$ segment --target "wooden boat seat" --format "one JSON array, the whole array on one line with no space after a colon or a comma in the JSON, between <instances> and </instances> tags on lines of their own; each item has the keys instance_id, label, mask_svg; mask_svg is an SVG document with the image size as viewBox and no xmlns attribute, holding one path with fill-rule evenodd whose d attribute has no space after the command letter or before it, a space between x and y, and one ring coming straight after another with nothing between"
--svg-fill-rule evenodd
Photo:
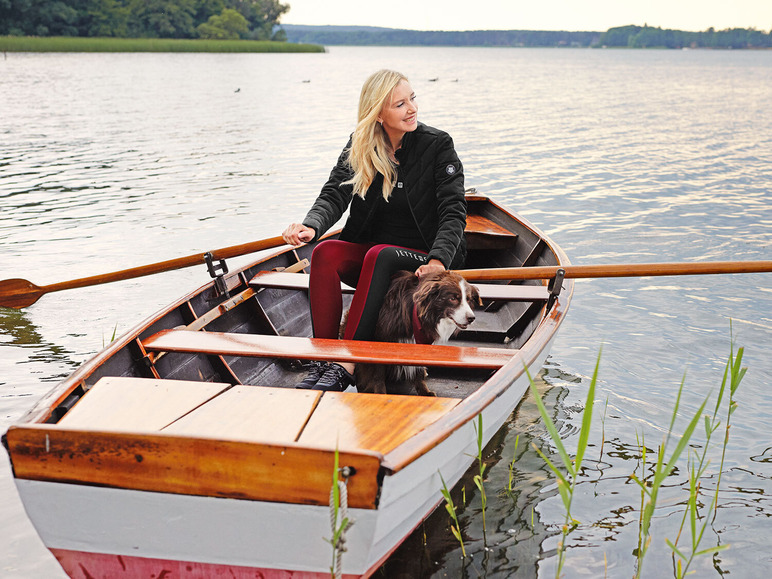
<instances>
[{"instance_id":1,"label":"wooden boat seat","mask_svg":"<svg viewBox=\"0 0 772 579\"><path fill-rule=\"evenodd\" d=\"M477 283L473 284L479 289L481 299L499 301L522 301L526 302L545 301L549 298L549 291L546 285L512 285ZM269 271L264 271L257 274L250 280L249 285L254 288L275 288L284 289L307 290L309 286L309 275L302 273L289 273ZM344 293L354 293L354 288L342 283L341 288Z\"/></svg>"},{"instance_id":2,"label":"wooden boat seat","mask_svg":"<svg viewBox=\"0 0 772 579\"><path fill-rule=\"evenodd\" d=\"M429 366L498 369L510 360L517 350L501 348L460 347L447 345L435 345L392 343L293 337L255 334L189 331L184 329L161 330L143 341L144 348L151 352L181 352L228 356L268 357L273 358L392 364L411 364Z\"/></svg>"},{"instance_id":3,"label":"wooden boat seat","mask_svg":"<svg viewBox=\"0 0 772 579\"><path fill-rule=\"evenodd\" d=\"M469 249L504 249L513 247L518 236L514 233L486 218L476 214L468 214L465 231L467 243Z\"/></svg>"},{"instance_id":4,"label":"wooden boat seat","mask_svg":"<svg viewBox=\"0 0 772 579\"><path fill-rule=\"evenodd\" d=\"M454 408L461 400L446 398L346 393L331 393L283 388L261 387L130 377L103 377L90 390L58 423L57 427L70 430L111 431L144 433L161 432L177 436L284 445L293 443L316 448L339 449L343 451L372 451L385 454L413 436Z\"/></svg>"}]
</instances>

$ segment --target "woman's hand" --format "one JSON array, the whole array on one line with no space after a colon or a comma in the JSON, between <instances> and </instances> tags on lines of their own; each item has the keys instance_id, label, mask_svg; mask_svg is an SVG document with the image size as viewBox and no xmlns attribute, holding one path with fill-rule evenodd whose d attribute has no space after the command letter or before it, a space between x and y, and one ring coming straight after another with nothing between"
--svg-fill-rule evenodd
<instances>
[{"instance_id":1,"label":"woman's hand","mask_svg":"<svg viewBox=\"0 0 772 579\"><path fill-rule=\"evenodd\" d=\"M316 233L314 229L298 223L293 223L289 226L288 226L282 234L282 236L287 244L294 246L309 242L315 237Z\"/></svg>"},{"instance_id":2,"label":"woman's hand","mask_svg":"<svg viewBox=\"0 0 772 579\"><path fill-rule=\"evenodd\" d=\"M417 277L421 277L428 274L445 271L445 267L442 262L436 259L431 259L428 263L421 266L415 272Z\"/></svg>"}]
</instances>

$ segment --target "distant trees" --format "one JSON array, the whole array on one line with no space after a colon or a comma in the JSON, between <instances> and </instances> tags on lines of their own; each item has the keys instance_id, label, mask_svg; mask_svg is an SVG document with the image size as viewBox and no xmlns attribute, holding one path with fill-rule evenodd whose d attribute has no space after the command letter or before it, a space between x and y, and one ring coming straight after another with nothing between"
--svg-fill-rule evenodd
<instances>
[{"instance_id":1,"label":"distant trees","mask_svg":"<svg viewBox=\"0 0 772 579\"><path fill-rule=\"evenodd\" d=\"M261 40L286 40L283 31L274 32L281 17L290 7L277 0L0 0L0 35L69 36L96 37L207 38L249 38Z\"/></svg>"},{"instance_id":2,"label":"distant trees","mask_svg":"<svg viewBox=\"0 0 772 579\"><path fill-rule=\"evenodd\" d=\"M246 18L242 14L235 10L226 8L218 15L211 15L207 22L199 25L196 29L199 37L211 39L237 39L246 37L249 32L249 24Z\"/></svg>"},{"instance_id":3,"label":"distant trees","mask_svg":"<svg viewBox=\"0 0 772 579\"><path fill-rule=\"evenodd\" d=\"M328 45L423 46L507 46L530 47L586 47L597 46L643 48L761 48L772 47L772 31L768 33L754 29L730 29L717 31L711 28L703 32L693 32L632 25L612 28L604 32L512 30L438 31L421 31L373 27L351 26L322 26L284 25L289 41Z\"/></svg>"},{"instance_id":4,"label":"distant trees","mask_svg":"<svg viewBox=\"0 0 772 579\"><path fill-rule=\"evenodd\" d=\"M319 26L287 25L283 27L290 41L295 42L329 45L421 46L523 46L536 47L559 46L587 47L598 41L600 32L503 30L449 31L422 31L372 27L342 26Z\"/></svg>"},{"instance_id":5,"label":"distant trees","mask_svg":"<svg viewBox=\"0 0 772 579\"><path fill-rule=\"evenodd\" d=\"M717 31L713 28L700 32L692 32L645 26L631 26L610 28L600 38L599 45L613 47L648 48L768 48L772 47L772 30L768 33L754 29L744 29L736 28Z\"/></svg>"},{"instance_id":6,"label":"distant trees","mask_svg":"<svg viewBox=\"0 0 772 579\"><path fill-rule=\"evenodd\" d=\"M533 31L529 30L425 31L369 27L315 26L286 26L285 30L278 26L281 18L291 7L277 0L0 0L0 35L112 37L189 38L276 40L330 45L435 46L517 46L540 47L557 46L580 47L598 46L644 48L772 48L772 30L768 33L754 29L733 29L693 32L632 25L612 28L604 32Z\"/></svg>"}]
</instances>

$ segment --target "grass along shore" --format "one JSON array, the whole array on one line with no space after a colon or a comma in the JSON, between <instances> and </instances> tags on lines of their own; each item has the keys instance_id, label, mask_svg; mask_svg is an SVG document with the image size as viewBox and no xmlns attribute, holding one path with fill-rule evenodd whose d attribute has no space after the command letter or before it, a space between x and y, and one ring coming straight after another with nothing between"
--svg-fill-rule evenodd
<instances>
[{"instance_id":1,"label":"grass along shore","mask_svg":"<svg viewBox=\"0 0 772 579\"><path fill-rule=\"evenodd\" d=\"M243 40L168 39L150 38L112 38L0 36L0 51L7 52L222 52L245 53L249 52L262 53L275 52L292 53L325 52L324 47L316 44L304 44L283 42Z\"/></svg>"}]
</instances>

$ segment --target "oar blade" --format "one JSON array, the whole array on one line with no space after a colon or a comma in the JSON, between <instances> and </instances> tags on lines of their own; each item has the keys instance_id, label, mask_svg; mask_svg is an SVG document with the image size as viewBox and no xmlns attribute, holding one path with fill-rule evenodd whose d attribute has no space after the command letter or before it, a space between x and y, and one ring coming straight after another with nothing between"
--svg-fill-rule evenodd
<instances>
[{"instance_id":1,"label":"oar blade","mask_svg":"<svg viewBox=\"0 0 772 579\"><path fill-rule=\"evenodd\" d=\"M14 278L0 281L0 307L5 307L19 309L33 304L45 293L40 287L25 279Z\"/></svg>"}]
</instances>

